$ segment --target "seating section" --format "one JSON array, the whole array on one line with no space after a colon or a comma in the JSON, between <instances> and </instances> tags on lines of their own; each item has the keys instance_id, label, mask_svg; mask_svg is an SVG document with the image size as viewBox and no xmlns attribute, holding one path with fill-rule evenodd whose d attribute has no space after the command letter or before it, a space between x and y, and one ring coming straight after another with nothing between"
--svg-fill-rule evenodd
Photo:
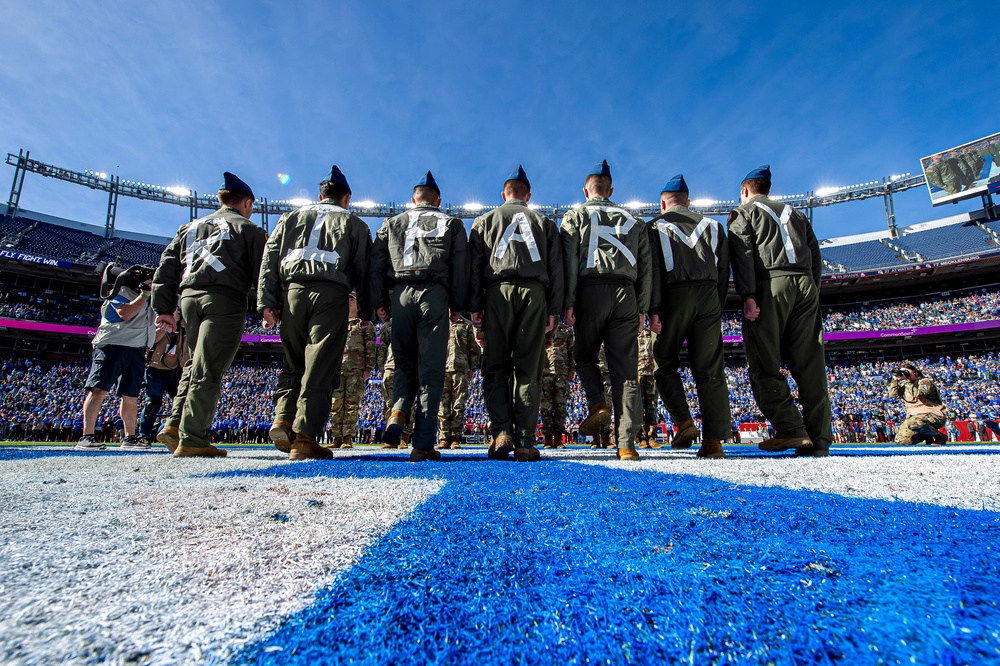
<instances>
[{"instance_id":1,"label":"seating section","mask_svg":"<svg viewBox=\"0 0 1000 666\"><path fill-rule=\"evenodd\" d=\"M41 223L27 235L24 243L18 247L20 251L56 259L70 261L77 261L82 253L88 251L96 252L107 243L107 239L101 236L87 232L46 223Z\"/></svg>"},{"instance_id":2,"label":"seating section","mask_svg":"<svg viewBox=\"0 0 1000 666\"><path fill-rule=\"evenodd\" d=\"M30 221L20 218L16 218L5 215L0 215L0 237L6 236L6 235L19 233L30 225Z\"/></svg>"},{"instance_id":3,"label":"seating section","mask_svg":"<svg viewBox=\"0 0 1000 666\"><path fill-rule=\"evenodd\" d=\"M894 243L910 253L917 252L928 260L934 260L976 254L997 249L997 246L989 242L991 238L972 222L954 224L900 236Z\"/></svg>"},{"instance_id":4,"label":"seating section","mask_svg":"<svg viewBox=\"0 0 1000 666\"><path fill-rule=\"evenodd\" d=\"M101 252L100 261L113 261L125 265L143 264L148 265L158 265L165 246L161 244L131 240L124 240Z\"/></svg>"},{"instance_id":5,"label":"seating section","mask_svg":"<svg viewBox=\"0 0 1000 666\"><path fill-rule=\"evenodd\" d=\"M905 265L911 263L900 258L895 251L876 240L857 243L827 247L821 247L821 254L823 259L832 264L841 265L849 271L873 270L874 269ZM828 274L836 274L836 272L827 270Z\"/></svg>"}]
</instances>

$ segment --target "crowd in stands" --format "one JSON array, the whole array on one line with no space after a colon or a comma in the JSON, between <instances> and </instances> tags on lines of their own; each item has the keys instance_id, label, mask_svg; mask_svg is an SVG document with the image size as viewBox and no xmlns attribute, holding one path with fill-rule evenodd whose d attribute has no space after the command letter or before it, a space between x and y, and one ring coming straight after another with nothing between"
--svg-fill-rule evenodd
<instances>
[{"instance_id":1,"label":"crowd in stands","mask_svg":"<svg viewBox=\"0 0 1000 666\"><path fill-rule=\"evenodd\" d=\"M89 366L89 359L77 357L34 358L8 355L0 357L0 440L75 442L82 432L83 385ZM893 426L904 418L900 401L887 398L886 388L899 361L868 360L834 364L827 368L837 441L891 440ZM272 414L273 394L281 364L271 363L236 363L227 374L216 418L212 426L213 438L220 443L267 443ZM964 421L974 414L988 421L1000 417L1000 352L913 359L934 379L951 417ZM763 422L754 403L744 365L726 367L734 425ZM380 378L376 372L369 381L360 407L359 432L361 441L370 441L382 426L383 404ZM486 418L480 373L474 373L467 413L468 432L481 435ZM107 441L120 440L121 422L117 415L117 400L108 398L97 421L98 436ZM568 404L567 430L574 431L586 414L586 402L579 384L573 381ZM694 386L689 372L682 372L693 414L700 419ZM660 418L670 427L670 419L660 406ZM169 399L164 405L161 417L169 413Z\"/></svg>"},{"instance_id":2,"label":"crowd in stands","mask_svg":"<svg viewBox=\"0 0 1000 666\"><path fill-rule=\"evenodd\" d=\"M826 332L887 330L1000 319L1000 291L995 286L968 291L955 295L941 295L911 299L830 307L823 307L823 327ZM724 312L723 334L732 336L741 335L742 318L739 312Z\"/></svg>"},{"instance_id":3,"label":"crowd in stands","mask_svg":"<svg viewBox=\"0 0 1000 666\"><path fill-rule=\"evenodd\" d=\"M824 330L828 332L883 330L1000 319L1000 288L988 287L947 296L941 295L914 299L830 307L824 307ZM0 283L0 317L97 327L99 322L98 301L75 297L69 298L53 293ZM245 333L251 335L278 335L280 325L270 330L264 330L259 313L253 312L247 314ZM741 335L741 315L736 312L724 312L723 335Z\"/></svg>"}]
</instances>

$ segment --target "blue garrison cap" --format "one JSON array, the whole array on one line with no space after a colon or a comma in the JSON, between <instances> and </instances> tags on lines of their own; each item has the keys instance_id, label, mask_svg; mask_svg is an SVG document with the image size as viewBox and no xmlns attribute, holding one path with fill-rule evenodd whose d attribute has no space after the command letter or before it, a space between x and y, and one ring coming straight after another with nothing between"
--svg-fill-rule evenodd
<instances>
[{"instance_id":1,"label":"blue garrison cap","mask_svg":"<svg viewBox=\"0 0 1000 666\"><path fill-rule=\"evenodd\" d=\"M758 167L752 170L745 176L744 180L753 179L764 179L770 182L771 180L771 173L769 163Z\"/></svg>"},{"instance_id":2,"label":"blue garrison cap","mask_svg":"<svg viewBox=\"0 0 1000 666\"><path fill-rule=\"evenodd\" d=\"M588 175L606 176L610 178L611 176L610 168L606 160L603 160L601 164L596 164Z\"/></svg>"},{"instance_id":3,"label":"blue garrison cap","mask_svg":"<svg viewBox=\"0 0 1000 666\"><path fill-rule=\"evenodd\" d=\"M518 165L507 177L505 181L519 181L530 187L530 182L522 166Z\"/></svg>"},{"instance_id":4,"label":"blue garrison cap","mask_svg":"<svg viewBox=\"0 0 1000 666\"><path fill-rule=\"evenodd\" d=\"M666 184L661 191L661 193L678 192L689 193L689 188L682 174L678 174L671 178Z\"/></svg>"},{"instance_id":5,"label":"blue garrison cap","mask_svg":"<svg viewBox=\"0 0 1000 666\"><path fill-rule=\"evenodd\" d=\"M350 193L351 189L345 176L337 165L333 165L330 172L324 180L333 183L338 184L345 187Z\"/></svg>"},{"instance_id":6,"label":"blue garrison cap","mask_svg":"<svg viewBox=\"0 0 1000 666\"><path fill-rule=\"evenodd\" d=\"M431 188L435 190L440 194L440 189L435 180L431 172L427 171L422 177L413 187L426 187Z\"/></svg>"},{"instance_id":7,"label":"blue garrison cap","mask_svg":"<svg viewBox=\"0 0 1000 666\"><path fill-rule=\"evenodd\" d=\"M220 190L227 190L231 192L245 192L253 196L253 193L250 187L241 179L237 176L227 171L228 172L224 172L224 180Z\"/></svg>"}]
</instances>

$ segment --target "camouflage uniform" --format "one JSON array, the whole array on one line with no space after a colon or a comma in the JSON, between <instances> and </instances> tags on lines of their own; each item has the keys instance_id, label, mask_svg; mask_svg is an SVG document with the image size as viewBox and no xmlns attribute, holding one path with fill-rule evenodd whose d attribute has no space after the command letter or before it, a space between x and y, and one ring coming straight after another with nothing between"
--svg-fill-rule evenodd
<instances>
[{"instance_id":1,"label":"camouflage uniform","mask_svg":"<svg viewBox=\"0 0 1000 666\"><path fill-rule=\"evenodd\" d=\"M895 378L889 385L888 390L889 397L902 399L908 417L896 429L895 444L910 444L941 436L940 429L945 426L946 420L945 410L937 389L931 379L921 377L915 385L908 380Z\"/></svg>"},{"instance_id":2,"label":"camouflage uniform","mask_svg":"<svg viewBox=\"0 0 1000 666\"><path fill-rule=\"evenodd\" d=\"M348 330L341 367L341 380L332 397L330 436L334 438L333 448L341 447L350 448L353 438L357 432L360 402L365 392L366 384L363 373L369 372L375 365L375 336L374 327L370 326L361 327L361 319L355 318L348 321Z\"/></svg>"},{"instance_id":3,"label":"camouflage uniform","mask_svg":"<svg viewBox=\"0 0 1000 666\"><path fill-rule=\"evenodd\" d=\"M468 321L461 319L457 322L451 323L448 344L444 388L439 409L439 440L438 448L459 448L465 424L465 415L469 394L470 373L478 366L480 355L480 347L476 340L474 329Z\"/></svg>"},{"instance_id":4,"label":"camouflage uniform","mask_svg":"<svg viewBox=\"0 0 1000 666\"><path fill-rule=\"evenodd\" d=\"M393 401L393 386L395 374L395 365L391 345L391 319L381 325L376 352L376 366L379 370L382 378L382 385L381 390L384 403L383 416L383 421L388 421L391 414ZM412 434L412 423L407 420L398 448L406 448ZM387 443L382 448L392 448Z\"/></svg>"},{"instance_id":5,"label":"camouflage uniform","mask_svg":"<svg viewBox=\"0 0 1000 666\"><path fill-rule=\"evenodd\" d=\"M657 448L655 437L655 433L658 420L658 399L654 376L653 343L653 333L647 328L641 328L638 333L638 366L639 386L643 412L643 424L638 437L637 445L641 448Z\"/></svg>"},{"instance_id":6,"label":"camouflage uniform","mask_svg":"<svg viewBox=\"0 0 1000 666\"><path fill-rule=\"evenodd\" d=\"M928 181L933 185L944 190L950 194L957 194L962 188L962 172L958 167L947 160L943 160L936 162L933 161L925 167L925 174Z\"/></svg>"},{"instance_id":7,"label":"camouflage uniform","mask_svg":"<svg viewBox=\"0 0 1000 666\"><path fill-rule=\"evenodd\" d=\"M569 391L570 376L576 371L573 356L573 350L575 335L572 327L560 322L553 330L546 334L546 360L541 381L541 410L542 431L546 438L545 447L562 446L562 437L565 433L565 422L568 415L566 407Z\"/></svg>"}]
</instances>

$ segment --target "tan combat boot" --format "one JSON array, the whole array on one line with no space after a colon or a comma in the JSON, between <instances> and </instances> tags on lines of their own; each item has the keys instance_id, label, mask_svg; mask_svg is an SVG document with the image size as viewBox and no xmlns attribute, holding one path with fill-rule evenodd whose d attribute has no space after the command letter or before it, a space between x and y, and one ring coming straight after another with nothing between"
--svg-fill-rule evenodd
<instances>
[{"instance_id":1,"label":"tan combat boot","mask_svg":"<svg viewBox=\"0 0 1000 666\"><path fill-rule=\"evenodd\" d=\"M292 443L294 436L291 423L283 420L275 420L270 427L269 432L269 436L274 444L276 449L286 454L290 452Z\"/></svg>"},{"instance_id":2,"label":"tan combat boot","mask_svg":"<svg viewBox=\"0 0 1000 666\"><path fill-rule=\"evenodd\" d=\"M581 435L586 436L597 436L601 432L601 427L611 419L611 411L605 403L599 402L590 406L588 416L580 425L578 430Z\"/></svg>"},{"instance_id":3,"label":"tan combat boot","mask_svg":"<svg viewBox=\"0 0 1000 666\"><path fill-rule=\"evenodd\" d=\"M440 450L449 448L449 443L447 437L442 437L437 444L435 448Z\"/></svg>"},{"instance_id":4,"label":"tan combat boot","mask_svg":"<svg viewBox=\"0 0 1000 666\"><path fill-rule=\"evenodd\" d=\"M353 437L342 437L341 440L341 444L340 449L353 449Z\"/></svg>"},{"instance_id":5,"label":"tan combat boot","mask_svg":"<svg viewBox=\"0 0 1000 666\"><path fill-rule=\"evenodd\" d=\"M678 424L678 430L671 441L671 448L677 450L690 448L693 442L700 434L692 419L686 419Z\"/></svg>"},{"instance_id":6,"label":"tan combat boot","mask_svg":"<svg viewBox=\"0 0 1000 666\"><path fill-rule=\"evenodd\" d=\"M697 458L718 459L722 459L726 458L722 445L721 440L717 439L704 439L696 455Z\"/></svg>"},{"instance_id":7,"label":"tan combat boot","mask_svg":"<svg viewBox=\"0 0 1000 666\"><path fill-rule=\"evenodd\" d=\"M168 450L172 453L176 450L179 444L179 430L177 427L173 426L164 425L156 436L157 441L164 444Z\"/></svg>"},{"instance_id":8,"label":"tan combat boot","mask_svg":"<svg viewBox=\"0 0 1000 666\"><path fill-rule=\"evenodd\" d=\"M227 451L211 445L201 446L202 447L186 446L179 444L172 454L174 458L197 457L226 457Z\"/></svg>"},{"instance_id":9,"label":"tan combat boot","mask_svg":"<svg viewBox=\"0 0 1000 666\"><path fill-rule=\"evenodd\" d=\"M529 446L527 447L514 447L513 458L515 462L540 462L540 453L535 446Z\"/></svg>"},{"instance_id":10,"label":"tan combat boot","mask_svg":"<svg viewBox=\"0 0 1000 666\"><path fill-rule=\"evenodd\" d=\"M494 438L488 449L488 458L496 460L506 460L508 455L514 450L514 444L513 437L508 434L502 434Z\"/></svg>"},{"instance_id":11,"label":"tan combat boot","mask_svg":"<svg viewBox=\"0 0 1000 666\"><path fill-rule=\"evenodd\" d=\"M803 449L805 450L813 448L813 442L807 437L776 437L764 440L758 445L760 450L775 452L785 451L791 449Z\"/></svg>"},{"instance_id":12,"label":"tan combat boot","mask_svg":"<svg viewBox=\"0 0 1000 666\"><path fill-rule=\"evenodd\" d=\"M410 462L437 461L441 459L441 453L434 449L426 449L412 448L409 458Z\"/></svg>"},{"instance_id":13,"label":"tan combat boot","mask_svg":"<svg viewBox=\"0 0 1000 666\"><path fill-rule=\"evenodd\" d=\"M452 436L450 442L450 449L461 449L461 436Z\"/></svg>"},{"instance_id":14,"label":"tan combat boot","mask_svg":"<svg viewBox=\"0 0 1000 666\"><path fill-rule=\"evenodd\" d=\"M383 441L385 444L385 448L394 448L400 445L404 427L408 419L407 415L402 410L394 410L387 421L383 434Z\"/></svg>"},{"instance_id":15,"label":"tan combat boot","mask_svg":"<svg viewBox=\"0 0 1000 666\"><path fill-rule=\"evenodd\" d=\"M289 454L289 460L296 461L316 459L318 460L327 459L332 459L333 455L332 451L318 444L315 438L309 435L302 433L298 433L293 441L291 450Z\"/></svg>"},{"instance_id":16,"label":"tan combat boot","mask_svg":"<svg viewBox=\"0 0 1000 666\"><path fill-rule=\"evenodd\" d=\"M636 461L640 459L639 455L634 445L626 448L617 448L617 459L624 461Z\"/></svg>"}]
</instances>

